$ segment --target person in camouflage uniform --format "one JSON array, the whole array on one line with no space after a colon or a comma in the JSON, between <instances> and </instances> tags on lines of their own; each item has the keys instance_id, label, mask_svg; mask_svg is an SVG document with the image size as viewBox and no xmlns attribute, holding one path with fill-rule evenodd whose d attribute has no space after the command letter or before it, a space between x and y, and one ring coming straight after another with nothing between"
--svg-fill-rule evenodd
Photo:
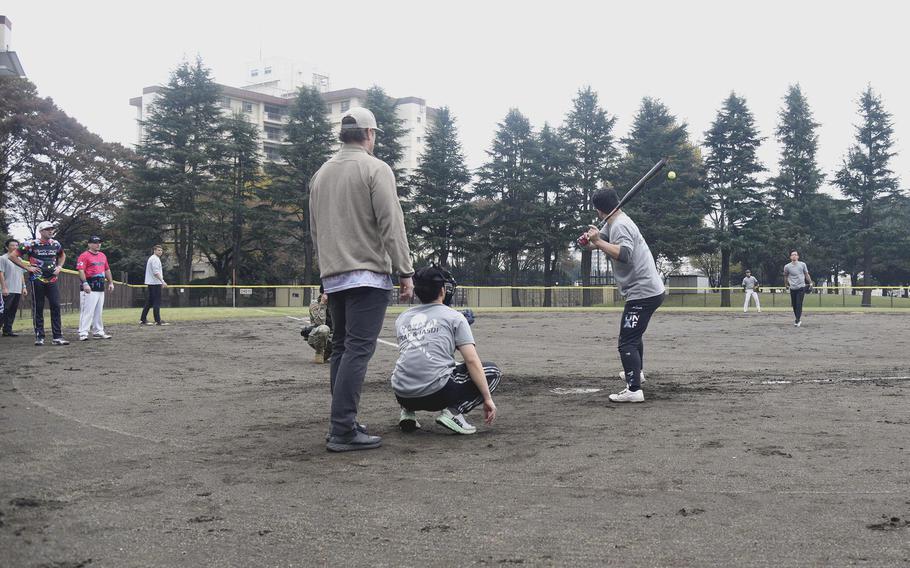
<instances>
[{"instance_id":1,"label":"person in camouflage uniform","mask_svg":"<svg viewBox=\"0 0 910 568\"><path fill-rule=\"evenodd\" d=\"M328 310L328 296L320 287L320 294L317 300L312 303L309 308L310 318L310 325L303 328L301 334L315 351L315 362L324 363L330 358L332 351L332 338L333 334L331 316Z\"/></svg>"}]
</instances>

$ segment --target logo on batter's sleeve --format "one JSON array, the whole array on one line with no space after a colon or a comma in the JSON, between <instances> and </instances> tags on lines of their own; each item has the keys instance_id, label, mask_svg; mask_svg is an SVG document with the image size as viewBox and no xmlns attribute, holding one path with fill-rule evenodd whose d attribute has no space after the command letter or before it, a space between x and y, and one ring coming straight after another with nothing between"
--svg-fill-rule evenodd
<instances>
[{"instance_id":1,"label":"logo on batter's sleeve","mask_svg":"<svg viewBox=\"0 0 910 568\"><path fill-rule=\"evenodd\" d=\"M639 314L628 314L624 318L623 328L627 328L631 329L637 327L639 320Z\"/></svg>"}]
</instances>

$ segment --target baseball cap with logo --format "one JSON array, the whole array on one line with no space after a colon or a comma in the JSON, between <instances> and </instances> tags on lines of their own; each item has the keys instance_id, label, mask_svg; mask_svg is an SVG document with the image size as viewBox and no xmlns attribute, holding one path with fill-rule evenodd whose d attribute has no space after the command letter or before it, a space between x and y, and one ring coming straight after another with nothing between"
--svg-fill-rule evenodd
<instances>
[{"instance_id":1,"label":"baseball cap with logo","mask_svg":"<svg viewBox=\"0 0 910 568\"><path fill-rule=\"evenodd\" d=\"M52 222L48 221L42 221L37 227L37 231L41 232L40 231L51 228L56 228L56 224Z\"/></svg>"},{"instance_id":2,"label":"baseball cap with logo","mask_svg":"<svg viewBox=\"0 0 910 568\"><path fill-rule=\"evenodd\" d=\"M341 130L358 129L363 129L370 128L382 133L382 129L378 128L374 114L369 110L363 107L351 107L342 117ZM354 122L345 123L345 118L352 118Z\"/></svg>"},{"instance_id":3,"label":"baseball cap with logo","mask_svg":"<svg viewBox=\"0 0 910 568\"><path fill-rule=\"evenodd\" d=\"M88 240L89 243L101 243L102 241L101 237L96 235L92 235Z\"/></svg>"}]
</instances>

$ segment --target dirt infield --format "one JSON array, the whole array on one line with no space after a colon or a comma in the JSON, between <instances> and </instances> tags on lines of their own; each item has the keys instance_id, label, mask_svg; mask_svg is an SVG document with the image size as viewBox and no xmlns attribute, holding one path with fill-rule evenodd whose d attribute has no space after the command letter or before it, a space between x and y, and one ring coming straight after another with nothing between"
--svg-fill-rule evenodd
<instances>
[{"instance_id":1,"label":"dirt infield","mask_svg":"<svg viewBox=\"0 0 910 568\"><path fill-rule=\"evenodd\" d=\"M455 566L475 565L760 566L908 566L910 557L910 317L900 314L809 313L798 330L787 314L657 313L646 337L646 404L615 406L606 397L621 386L615 345L620 313L480 314L474 328L481 357L497 362L506 372L497 398L500 420L472 436L449 435L422 413L423 431L408 435L396 431L397 409L386 381L397 350L380 343L361 400L361 421L385 438L382 450L336 455L324 451L328 404L327 367L311 363L312 353L297 334L299 324L286 318L181 324L166 328L113 327L114 340L35 348L27 337L0 340L6 368L18 361L21 371L0 379L0 565L13 567L240 566ZM602 388L589 394L555 394L553 389ZM390 316L381 338L394 341Z\"/></svg>"}]
</instances>

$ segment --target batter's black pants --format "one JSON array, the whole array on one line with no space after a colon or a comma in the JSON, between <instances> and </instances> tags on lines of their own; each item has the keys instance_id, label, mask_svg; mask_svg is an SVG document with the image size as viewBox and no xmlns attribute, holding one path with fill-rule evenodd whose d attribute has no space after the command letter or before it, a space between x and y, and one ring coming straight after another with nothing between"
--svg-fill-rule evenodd
<instances>
[{"instance_id":1,"label":"batter's black pants","mask_svg":"<svg viewBox=\"0 0 910 568\"><path fill-rule=\"evenodd\" d=\"M426 396L411 398L402 397L396 394L396 398L400 406L411 411L438 411L447 408L454 414L466 414L484 402L480 391L471 379L466 363L460 363L454 368L450 377L441 390ZM492 362L482 362L483 370L491 393L495 391L501 381L502 371Z\"/></svg>"},{"instance_id":2,"label":"batter's black pants","mask_svg":"<svg viewBox=\"0 0 910 568\"><path fill-rule=\"evenodd\" d=\"M48 301L51 315L52 334L54 339L62 338L62 331L59 289L56 282L52 283L46 283L35 279L32 283L32 310L34 327L36 339L42 339L45 337L44 322L44 310L45 298Z\"/></svg>"},{"instance_id":3,"label":"batter's black pants","mask_svg":"<svg viewBox=\"0 0 910 568\"><path fill-rule=\"evenodd\" d=\"M791 303L796 322L800 322L802 313L804 297L805 297L805 288L790 289Z\"/></svg>"},{"instance_id":4,"label":"batter's black pants","mask_svg":"<svg viewBox=\"0 0 910 568\"><path fill-rule=\"evenodd\" d=\"M0 317L0 327L2 327L2 333L8 334L12 332L12 328L16 317L19 304L21 298L21 294L10 294L2 297L5 305L5 311Z\"/></svg>"},{"instance_id":5,"label":"batter's black pants","mask_svg":"<svg viewBox=\"0 0 910 568\"><path fill-rule=\"evenodd\" d=\"M618 348L627 384L630 390L635 391L640 389L640 377L643 364L643 356L644 348L643 337L653 313L657 310L664 300L664 294L642 299L626 301L620 324L620 332L618 342Z\"/></svg>"},{"instance_id":6,"label":"batter's black pants","mask_svg":"<svg viewBox=\"0 0 910 568\"><path fill-rule=\"evenodd\" d=\"M153 308L153 316L156 323L161 323L160 312L162 285L147 285L148 291L146 302L141 314L140 322L145 323L149 310Z\"/></svg>"}]
</instances>

